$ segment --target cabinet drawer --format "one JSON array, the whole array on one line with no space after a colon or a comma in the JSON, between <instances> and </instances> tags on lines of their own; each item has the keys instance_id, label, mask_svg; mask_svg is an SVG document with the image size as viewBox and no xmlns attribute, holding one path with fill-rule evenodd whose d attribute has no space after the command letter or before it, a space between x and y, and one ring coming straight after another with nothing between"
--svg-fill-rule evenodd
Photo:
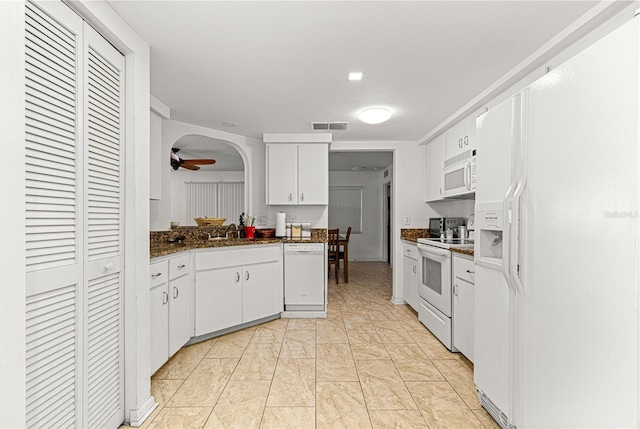
<instances>
[{"instance_id":1,"label":"cabinet drawer","mask_svg":"<svg viewBox=\"0 0 640 429\"><path fill-rule=\"evenodd\" d=\"M417 253L417 245L405 244L403 246L403 255L413 260L417 260L418 258Z\"/></svg>"},{"instance_id":2,"label":"cabinet drawer","mask_svg":"<svg viewBox=\"0 0 640 429\"><path fill-rule=\"evenodd\" d=\"M462 279L471 283L475 283L475 268L474 261L470 259L464 258L456 255L453 260L454 262L454 277Z\"/></svg>"},{"instance_id":3,"label":"cabinet drawer","mask_svg":"<svg viewBox=\"0 0 640 429\"><path fill-rule=\"evenodd\" d=\"M150 288L154 288L155 286L159 285L168 281L168 265L166 260L160 262L152 263L150 266L150 274L151 278L150 283Z\"/></svg>"},{"instance_id":4,"label":"cabinet drawer","mask_svg":"<svg viewBox=\"0 0 640 429\"><path fill-rule=\"evenodd\" d=\"M273 246L256 246L254 247L248 246L244 248L236 248L216 249L195 253L195 266L196 270L214 269L275 261L282 261L282 245L275 245Z\"/></svg>"},{"instance_id":5,"label":"cabinet drawer","mask_svg":"<svg viewBox=\"0 0 640 429\"><path fill-rule=\"evenodd\" d=\"M176 278L182 275L189 273L191 268L190 255L186 253L185 255L178 257L173 258L169 260L169 279L171 280Z\"/></svg>"}]
</instances>

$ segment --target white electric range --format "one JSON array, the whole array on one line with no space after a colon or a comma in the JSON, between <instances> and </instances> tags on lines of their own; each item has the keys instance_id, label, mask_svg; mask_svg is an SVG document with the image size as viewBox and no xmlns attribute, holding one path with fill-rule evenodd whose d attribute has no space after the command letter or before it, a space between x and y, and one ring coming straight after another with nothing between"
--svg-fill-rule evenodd
<instances>
[{"instance_id":1,"label":"white electric range","mask_svg":"<svg viewBox=\"0 0 640 429\"><path fill-rule=\"evenodd\" d=\"M457 351L453 345L452 314L452 261L450 249L454 247L459 248L473 248L474 244L472 239L448 238L429 237L431 238L419 238L417 247L420 255L419 263L418 310L418 318L450 351Z\"/></svg>"}]
</instances>

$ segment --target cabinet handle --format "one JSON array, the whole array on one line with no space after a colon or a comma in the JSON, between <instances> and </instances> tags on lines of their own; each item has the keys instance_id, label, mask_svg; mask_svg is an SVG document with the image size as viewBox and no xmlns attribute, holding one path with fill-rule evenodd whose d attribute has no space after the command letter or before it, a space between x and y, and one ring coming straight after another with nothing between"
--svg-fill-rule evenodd
<instances>
[{"instance_id":1,"label":"cabinet handle","mask_svg":"<svg viewBox=\"0 0 640 429\"><path fill-rule=\"evenodd\" d=\"M289 193L288 197L288 201L291 202L292 200L292 193Z\"/></svg>"},{"instance_id":2,"label":"cabinet handle","mask_svg":"<svg viewBox=\"0 0 640 429\"><path fill-rule=\"evenodd\" d=\"M250 275L249 271L246 271L246 273L245 280L248 281L250 277Z\"/></svg>"},{"instance_id":3,"label":"cabinet handle","mask_svg":"<svg viewBox=\"0 0 640 429\"><path fill-rule=\"evenodd\" d=\"M173 290L174 290L173 297L174 299L178 298L179 292L179 291L177 287L174 287Z\"/></svg>"},{"instance_id":4,"label":"cabinet handle","mask_svg":"<svg viewBox=\"0 0 640 429\"><path fill-rule=\"evenodd\" d=\"M186 266L185 264L181 264L183 265L179 265L177 268L180 270L184 269Z\"/></svg>"},{"instance_id":5,"label":"cabinet handle","mask_svg":"<svg viewBox=\"0 0 640 429\"><path fill-rule=\"evenodd\" d=\"M169 300L169 296L167 292L163 292L163 299L162 304L165 305L167 304Z\"/></svg>"},{"instance_id":6,"label":"cabinet handle","mask_svg":"<svg viewBox=\"0 0 640 429\"><path fill-rule=\"evenodd\" d=\"M304 193L301 193L301 201L304 201Z\"/></svg>"},{"instance_id":7,"label":"cabinet handle","mask_svg":"<svg viewBox=\"0 0 640 429\"><path fill-rule=\"evenodd\" d=\"M160 271L159 273L153 274L151 276L152 279L154 280L162 275L162 274Z\"/></svg>"},{"instance_id":8,"label":"cabinet handle","mask_svg":"<svg viewBox=\"0 0 640 429\"><path fill-rule=\"evenodd\" d=\"M453 289L453 294L456 296L458 296L458 285L456 284L454 284Z\"/></svg>"},{"instance_id":9,"label":"cabinet handle","mask_svg":"<svg viewBox=\"0 0 640 429\"><path fill-rule=\"evenodd\" d=\"M238 272L236 272L236 283L240 282L241 276L240 278L240 273Z\"/></svg>"},{"instance_id":10,"label":"cabinet handle","mask_svg":"<svg viewBox=\"0 0 640 429\"><path fill-rule=\"evenodd\" d=\"M463 139L461 139L463 138L459 139L458 144L459 148L462 148L463 146Z\"/></svg>"},{"instance_id":11,"label":"cabinet handle","mask_svg":"<svg viewBox=\"0 0 640 429\"><path fill-rule=\"evenodd\" d=\"M415 274L417 272L417 268L415 264L413 267L413 273Z\"/></svg>"},{"instance_id":12,"label":"cabinet handle","mask_svg":"<svg viewBox=\"0 0 640 429\"><path fill-rule=\"evenodd\" d=\"M468 146L469 142L468 144L468 136L465 136L464 139L464 145L467 146Z\"/></svg>"},{"instance_id":13,"label":"cabinet handle","mask_svg":"<svg viewBox=\"0 0 640 429\"><path fill-rule=\"evenodd\" d=\"M475 274L475 271L471 271L467 269L466 272L470 274Z\"/></svg>"}]
</instances>

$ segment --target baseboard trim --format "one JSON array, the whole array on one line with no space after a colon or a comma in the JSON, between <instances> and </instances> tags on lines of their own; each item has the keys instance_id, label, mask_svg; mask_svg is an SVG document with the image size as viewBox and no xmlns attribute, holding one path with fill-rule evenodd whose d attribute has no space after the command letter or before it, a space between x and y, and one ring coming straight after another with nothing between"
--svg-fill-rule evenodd
<instances>
[{"instance_id":1,"label":"baseboard trim","mask_svg":"<svg viewBox=\"0 0 640 429\"><path fill-rule=\"evenodd\" d=\"M391 301L392 304L397 305L406 304L406 303L403 298L400 298L392 297L390 301Z\"/></svg>"},{"instance_id":2,"label":"baseboard trim","mask_svg":"<svg viewBox=\"0 0 640 429\"><path fill-rule=\"evenodd\" d=\"M141 407L136 410L129 410L129 426L136 427L140 427L144 422L153 412L158 406L153 396L150 396L143 404Z\"/></svg>"}]
</instances>

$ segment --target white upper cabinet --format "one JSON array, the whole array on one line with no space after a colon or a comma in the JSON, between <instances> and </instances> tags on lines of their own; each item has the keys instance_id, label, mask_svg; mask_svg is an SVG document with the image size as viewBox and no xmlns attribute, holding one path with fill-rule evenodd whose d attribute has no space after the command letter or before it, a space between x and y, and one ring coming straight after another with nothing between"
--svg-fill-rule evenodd
<instances>
[{"instance_id":1,"label":"white upper cabinet","mask_svg":"<svg viewBox=\"0 0 640 429\"><path fill-rule=\"evenodd\" d=\"M268 144L266 147L266 194L267 204L278 205L282 205L297 204L298 185L297 176L298 173L297 156L298 145L290 144Z\"/></svg>"},{"instance_id":2,"label":"white upper cabinet","mask_svg":"<svg viewBox=\"0 0 640 429\"><path fill-rule=\"evenodd\" d=\"M454 126L445 133L446 137L446 159L451 158L470 149L476 148L476 114L474 113L463 120Z\"/></svg>"},{"instance_id":3,"label":"white upper cabinet","mask_svg":"<svg viewBox=\"0 0 640 429\"><path fill-rule=\"evenodd\" d=\"M425 148L425 155L424 196L425 202L431 202L443 199L442 192L441 178L442 170L442 164L445 159L446 149L446 138L444 133L427 144Z\"/></svg>"},{"instance_id":4,"label":"white upper cabinet","mask_svg":"<svg viewBox=\"0 0 640 429\"><path fill-rule=\"evenodd\" d=\"M328 145L324 143L282 144L266 144L266 199L268 205L328 205Z\"/></svg>"},{"instance_id":5,"label":"white upper cabinet","mask_svg":"<svg viewBox=\"0 0 640 429\"><path fill-rule=\"evenodd\" d=\"M303 145L298 145L298 204L328 205L328 146L325 144L305 144Z\"/></svg>"}]
</instances>

